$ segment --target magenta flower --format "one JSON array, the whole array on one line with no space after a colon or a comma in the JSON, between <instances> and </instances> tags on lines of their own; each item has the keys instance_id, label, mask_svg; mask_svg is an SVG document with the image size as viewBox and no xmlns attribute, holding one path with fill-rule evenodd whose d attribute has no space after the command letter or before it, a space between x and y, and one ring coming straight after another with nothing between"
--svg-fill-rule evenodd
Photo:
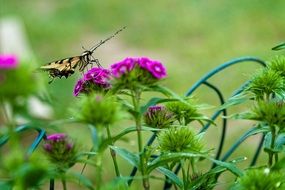
<instances>
[{"instance_id":1,"label":"magenta flower","mask_svg":"<svg viewBox=\"0 0 285 190\"><path fill-rule=\"evenodd\" d=\"M144 57L140 57L142 58L127 58L123 60L112 65L111 66L111 71L113 75L117 78L118 78L122 75L127 73L134 69L136 65L140 68L145 70L149 72L154 78L159 79L165 78L167 74L166 75L166 70L164 66L158 61L150 60L151 59Z\"/></svg>"},{"instance_id":2,"label":"magenta flower","mask_svg":"<svg viewBox=\"0 0 285 190\"><path fill-rule=\"evenodd\" d=\"M111 66L111 70L112 74L116 77L120 77L120 76L129 72L134 68L135 64L137 61L137 59L135 58L127 58L123 60L112 65Z\"/></svg>"},{"instance_id":3,"label":"magenta flower","mask_svg":"<svg viewBox=\"0 0 285 190\"><path fill-rule=\"evenodd\" d=\"M143 57L139 59L138 63L140 67L144 69L149 71L152 75L153 76L158 79L161 79L166 77L167 76L165 67L158 61L154 61L144 57Z\"/></svg>"},{"instance_id":4,"label":"magenta flower","mask_svg":"<svg viewBox=\"0 0 285 190\"><path fill-rule=\"evenodd\" d=\"M57 133L47 136L46 140L53 141L60 141L65 139L66 135L62 133Z\"/></svg>"},{"instance_id":5,"label":"magenta flower","mask_svg":"<svg viewBox=\"0 0 285 190\"><path fill-rule=\"evenodd\" d=\"M74 96L78 96L79 94L83 89L84 80L83 79L79 79L76 84L74 90L73 94Z\"/></svg>"},{"instance_id":6,"label":"magenta flower","mask_svg":"<svg viewBox=\"0 0 285 190\"><path fill-rule=\"evenodd\" d=\"M9 69L16 68L19 62L16 56L12 55L0 55L0 69Z\"/></svg>"},{"instance_id":7,"label":"magenta flower","mask_svg":"<svg viewBox=\"0 0 285 190\"><path fill-rule=\"evenodd\" d=\"M145 123L149 126L157 128L165 128L170 126L174 121L174 117L172 113L163 106L155 105L157 106L150 106L144 116Z\"/></svg>"},{"instance_id":8,"label":"magenta flower","mask_svg":"<svg viewBox=\"0 0 285 190\"><path fill-rule=\"evenodd\" d=\"M43 145L43 150L44 148L47 157L52 163L56 165L57 170L61 172L65 172L66 170L75 164L76 160L77 151L76 150L76 146L70 138L66 135L62 133L57 133L47 136Z\"/></svg>"},{"instance_id":9,"label":"magenta flower","mask_svg":"<svg viewBox=\"0 0 285 190\"><path fill-rule=\"evenodd\" d=\"M84 74L83 80L86 81L91 81L96 84L99 85L100 85L105 88L109 87L110 85L109 81L110 77L110 71L106 69L100 68L93 68L90 70L86 72L88 73Z\"/></svg>"}]
</instances>

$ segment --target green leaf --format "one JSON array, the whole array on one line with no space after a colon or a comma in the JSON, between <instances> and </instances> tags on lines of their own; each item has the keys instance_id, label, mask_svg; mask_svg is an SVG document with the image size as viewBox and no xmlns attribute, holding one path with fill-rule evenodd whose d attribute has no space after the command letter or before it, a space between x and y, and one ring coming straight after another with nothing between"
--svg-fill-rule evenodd
<instances>
[{"instance_id":1,"label":"green leaf","mask_svg":"<svg viewBox=\"0 0 285 190\"><path fill-rule=\"evenodd\" d=\"M239 177L243 175L243 172L239 169L232 163L226 162L221 161L210 158L209 158L211 161L218 165L226 168L234 174Z\"/></svg>"},{"instance_id":2,"label":"green leaf","mask_svg":"<svg viewBox=\"0 0 285 190\"><path fill-rule=\"evenodd\" d=\"M158 170L158 171L166 176L174 183L180 188L184 187L183 186L183 183L175 173L170 170L167 169L163 167L159 167L155 169Z\"/></svg>"},{"instance_id":3,"label":"green leaf","mask_svg":"<svg viewBox=\"0 0 285 190\"><path fill-rule=\"evenodd\" d=\"M111 150L112 149L119 155L127 161L132 165L138 168L139 168L139 156L136 154L132 153L125 149L114 146L110 146Z\"/></svg>"},{"instance_id":4,"label":"green leaf","mask_svg":"<svg viewBox=\"0 0 285 190\"><path fill-rule=\"evenodd\" d=\"M90 131L91 129L91 134L93 145L93 151L97 152L99 150L100 144L100 139L98 135L97 130L95 127L96 126L93 126L89 125Z\"/></svg>"},{"instance_id":5,"label":"green leaf","mask_svg":"<svg viewBox=\"0 0 285 190\"><path fill-rule=\"evenodd\" d=\"M159 168L157 167L163 166L170 162L178 161L184 158L204 158L209 160L213 162L219 166L221 166L232 172L234 175L238 176L242 176L243 174L243 172L236 167L233 163L225 162L217 160L214 159L207 156L207 154L206 154L191 152L183 153L185 152L182 152L178 153L169 153L163 154L155 159L151 162L148 165L147 169L147 173L149 173L154 169Z\"/></svg>"},{"instance_id":6,"label":"green leaf","mask_svg":"<svg viewBox=\"0 0 285 190\"><path fill-rule=\"evenodd\" d=\"M228 100L221 106L217 109L219 110L222 110L232 106L241 104L251 99L253 95L248 94L248 93L243 92L241 93L236 95L232 97Z\"/></svg>"},{"instance_id":7,"label":"green leaf","mask_svg":"<svg viewBox=\"0 0 285 190\"><path fill-rule=\"evenodd\" d=\"M68 172L66 176L67 179L76 183L82 184L83 185L89 189L92 190L94 189L93 186L92 182L88 178L81 174L76 172Z\"/></svg>"},{"instance_id":8,"label":"green leaf","mask_svg":"<svg viewBox=\"0 0 285 190\"><path fill-rule=\"evenodd\" d=\"M274 170L282 170L283 169L284 171L285 167L285 157L284 157L276 163L272 168Z\"/></svg>"},{"instance_id":9,"label":"green leaf","mask_svg":"<svg viewBox=\"0 0 285 190\"><path fill-rule=\"evenodd\" d=\"M177 101L181 99L173 98L163 98L153 97L155 98L151 98L144 106L142 106L140 110L141 114L143 114L147 111L148 107L161 103L175 101Z\"/></svg>"},{"instance_id":10,"label":"green leaf","mask_svg":"<svg viewBox=\"0 0 285 190\"><path fill-rule=\"evenodd\" d=\"M272 50L276 51L280 50L285 49L285 43L284 42L272 48Z\"/></svg>"},{"instance_id":11,"label":"green leaf","mask_svg":"<svg viewBox=\"0 0 285 190\"><path fill-rule=\"evenodd\" d=\"M86 156L90 157L94 156L98 154L97 152L80 152L82 153L78 154L78 157L84 156L88 155Z\"/></svg>"},{"instance_id":12,"label":"green leaf","mask_svg":"<svg viewBox=\"0 0 285 190\"><path fill-rule=\"evenodd\" d=\"M191 158L195 157L198 158L200 157L207 158L206 154L199 153L195 152L186 152L188 153L182 152L178 152L180 153L167 153L163 154L151 161L148 165L147 169L147 173L149 173L156 168L163 166L169 162L178 161L184 158Z\"/></svg>"},{"instance_id":13,"label":"green leaf","mask_svg":"<svg viewBox=\"0 0 285 190\"><path fill-rule=\"evenodd\" d=\"M285 134L283 133L282 135L282 133L278 135L276 140L275 143L275 150L282 151L283 151L285 147L284 148L285 142Z\"/></svg>"},{"instance_id":14,"label":"green leaf","mask_svg":"<svg viewBox=\"0 0 285 190\"><path fill-rule=\"evenodd\" d=\"M185 103L188 104L187 100L186 102L185 99L175 93L169 89L163 86L157 85L151 85L153 86L149 87L150 90L162 93L163 94L168 97L171 97L175 99Z\"/></svg>"},{"instance_id":15,"label":"green leaf","mask_svg":"<svg viewBox=\"0 0 285 190\"><path fill-rule=\"evenodd\" d=\"M125 129L118 134L112 137L112 139L108 140L107 140L103 143L106 143L106 141L109 145L109 141L115 142L120 139L125 135L129 133L137 131L137 128L134 126L130 126L132 127L129 127ZM143 126L142 126L141 130L144 131L152 131L150 132L159 131L163 129L157 129L149 127Z\"/></svg>"},{"instance_id":16,"label":"green leaf","mask_svg":"<svg viewBox=\"0 0 285 190\"><path fill-rule=\"evenodd\" d=\"M274 153L278 153L284 150L285 140L285 134L279 134L275 140L274 148L272 150L271 146L272 136L271 132L270 132L266 134L264 141L264 151Z\"/></svg>"}]
</instances>

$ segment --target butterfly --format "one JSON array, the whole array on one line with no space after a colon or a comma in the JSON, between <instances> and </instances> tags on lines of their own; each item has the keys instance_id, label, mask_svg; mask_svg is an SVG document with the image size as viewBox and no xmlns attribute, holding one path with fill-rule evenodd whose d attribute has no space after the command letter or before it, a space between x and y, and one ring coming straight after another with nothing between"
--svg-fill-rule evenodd
<instances>
[{"instance_id":1,"label":"butterfly","mask_svg":"<svg viewBox=\"0 0 285 190\"><path fill-rule=\"evenodd\" d=\"M102 40L97 44L90 49L91 50L86 50L80 55L67 58L66 58L52 62L49 63L40 67L40 70L46 71L48 72L50 77L51 77L51 81L48 82L51 83L56 77L61 78L64 76L66 78L75 73L75 71L78 67L79 72L83 72L87 65L89 64L93 65L95 62L98 67L101 67L99 61L92 56L93 52L100 46L115 36L120 32L126 28L126 26L117 31L111 36L104 40Z\"/></svg>"}]
</instances>

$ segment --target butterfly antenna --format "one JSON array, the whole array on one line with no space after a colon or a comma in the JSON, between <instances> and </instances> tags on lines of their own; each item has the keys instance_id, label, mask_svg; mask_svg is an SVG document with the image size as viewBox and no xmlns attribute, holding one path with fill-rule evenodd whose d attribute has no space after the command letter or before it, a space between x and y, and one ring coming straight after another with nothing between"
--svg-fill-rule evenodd
<instances>
[{"instance_id":1,"label":"butterfly antenna","mask_svg":"<svg viewBox=\"0 0 285 190\"><path fill-rule=\"evenodd\" d=\"M100 46L106 42L114 37L119 33L125 29L126 27L125 25L124 27L115 32L113 35L104 40L101 40L100 42L90 49L90 53L91 51L92 53Z\"/></svg>"}]
</instances>

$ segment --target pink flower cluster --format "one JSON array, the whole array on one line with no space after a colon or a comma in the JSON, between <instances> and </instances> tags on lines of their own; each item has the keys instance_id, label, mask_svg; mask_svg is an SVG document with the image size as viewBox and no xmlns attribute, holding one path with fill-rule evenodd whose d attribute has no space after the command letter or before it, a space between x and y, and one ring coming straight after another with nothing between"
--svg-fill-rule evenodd
<instances>
[{"instance_id":1,"label":"pink flower cluster","mask_svg":"<svg viewBox=\"0 0 285 190\"><path fill-rule=\"evenodd\" d=\"M56 146L56 144L64 143L66 144L65 149L68 150L72 149L73 148L73 144L68 142L67 141L67 136L65 134L61 133L54 133L56 134L49 135L45 140L44 149L48 152L54 151L53 150L54 146Z\"/></svg>"},{"instance_id":2,"label":"pink flower cluster","mask_svg":"<svg viewBox=\"0 0 285 190\"><path fill-rule=\"evenodd\" d=\"M17 67L19 61L18 60L16 56L12 55L0 55L0 69L12 69Z\"/></svg>"},{"instance_id":3,"label":"pink flower cluster","mask_svg":"<svg viewBox=\"0 0 285 190\"><path fill-rule=\"evenodd\" d=\"M127 58L123 60L112 65L111 66L111 71L114 76L118 78L122 75L127 73L131 71L137 66L151 73L152 76L157 79L161 79L166 77L167 76L165 67L158 61L150 60L151 59L144 57L140 57L142 58Z\"/></svg>"},{"instance_id":4,"label":"pink flower cluster","mask_svg":"<svg viewBox=\"0 0 285 190\"><path fill-rule=\"evenodd\" d=\"M111 74L109 70L95 67L91 69L84 74L83 78L78 80L75 86L74 91L74 96L78 96L79 93L83 91L84 91L84 86L86 83L90 83L95 85L104 89L106 89L110 88L110 82L109 84L110 74Z\"/></svg>"}]
</instances>

